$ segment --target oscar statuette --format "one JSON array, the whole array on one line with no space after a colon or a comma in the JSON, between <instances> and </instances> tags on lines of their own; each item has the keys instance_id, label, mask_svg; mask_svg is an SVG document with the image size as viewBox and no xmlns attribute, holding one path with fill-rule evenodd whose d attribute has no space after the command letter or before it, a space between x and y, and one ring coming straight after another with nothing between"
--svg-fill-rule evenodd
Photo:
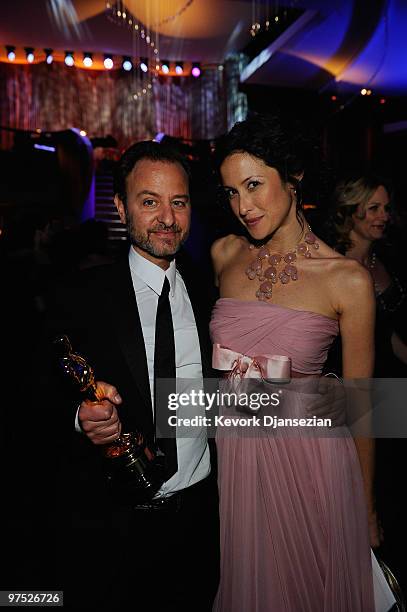
<instances>
[{"instance_id":1,"label":"oscar statuette","mask_svg":"<svg viewBox=\"0 0 407 612\"><path fill-rule=\"evenodd\" d=\"M106 473L113 493L132 503L136 503L151 500L164 481L164 470L160 458L152 448L147 446L143 433L137 431L128 433L122 433L116 441L101 447L104 458ZM80 393L81 397L92 402L99 402L105 398L99 396L93 369L83 356L73 352L70 340L65 335L55 339L54 344L57 350L59 363L66 376Z\"/></svg>"}]
</instances>

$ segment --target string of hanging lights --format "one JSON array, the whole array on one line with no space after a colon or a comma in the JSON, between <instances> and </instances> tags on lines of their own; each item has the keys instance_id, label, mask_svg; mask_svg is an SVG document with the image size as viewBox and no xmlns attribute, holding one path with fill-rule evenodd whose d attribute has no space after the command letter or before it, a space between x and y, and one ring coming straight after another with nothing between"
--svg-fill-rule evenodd
<instances>
[{"instance_id":1,"label":"string of hanging lights","mask_svg":"<svg viewBox=\"0 0 407 612\"><path fill-rule=\"evenodd\" d=\"M153 28L157 28L172 22L176 20L179 17L191 6L194 1L195 0L187 0L176 12L169 16L164 18L160 21L152 25Z\"/></svg>"},{"instance_id":2,"label":"string of hanging lights","mask_svg":"<svg viewBox=\"0 0 407 612\"><path fill-rule=\"evenodd\" d=\"M288 14L289 9L294 9L298 4L298 0L292 0L289 4L284 2L284 8L280 6L279 0L268 0L264 1L256 0L252 0L252 16L250 29L249 31L253 39L260 34L271 30L273 26L279 25L281 21L286 19Z\"/></svg>"},{"instance_id":3,"label":"string of hanging lights","mask_svg":"<svg viewBox=\"0 0 407 612\"><path fill-rule=\"evenodd\" d=\"M139 93L134 95L135 100L139 98L141 94L145 90L152 89L147 85L152 85L159 75L170 75L171 71L170 65L168 61L160 61L159 44L159 34L157 30L161 26L169 24L178 18L190 7L194 0L186 0L179 9L170 15L152 22L148 25L143 24L127 7L123 0L117 0L114 2L106 0L106 14L109 20L117 26L126 28L131 31L133 38L133 46L138 54L142 57L140 64L140 68L148 81ZM186 74L184 69L183 62L177 62L175 69L175 76L183 76ZM193 66L190 73L194 76L197 77L197 70ZM130 71L130 66L127 65Z\"/></svg>"},{"instance_id":4,"label":"string of hanging lights","mask_svg":"<svg viewBox=\"0 0 407 612\"><path fill-rule=\"evenodd\" d=\"M106 3L106 13L109 20L117 25L126 27L132 31L137 36L151 49L153 54L158 58L159 56L159 52L158 45L151 35L150 30L140 22L136 18L125 6L123 1L119 1L115 3L108 1Z\"/></svg>"}]
</instances>

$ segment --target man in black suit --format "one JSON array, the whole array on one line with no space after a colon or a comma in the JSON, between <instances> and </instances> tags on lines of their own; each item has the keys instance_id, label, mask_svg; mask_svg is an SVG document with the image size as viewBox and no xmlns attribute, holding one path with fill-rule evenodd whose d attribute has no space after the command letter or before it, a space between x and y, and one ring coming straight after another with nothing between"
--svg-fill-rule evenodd
<instances>
[{"instance_id":1,"label":"man in black suit","mask_svg":"<svg viewBox=\"0 0 407 612\"><path fill-rule=\"evenodd\" d=\"M190 224L189 174L185 160L170 147L153 142L140 142L129 148L119 162L115 185L115 202L122 222L126 224L131 247L124 261L90 270L83 274L79 287L71 288L57 302L65 311L53 329L69 334L75 350L86 355L97 373L99 402L82 401L76 415L77 440L74 461L77 467L72 485L78 502L75 511L79 525L74 544L76 552L71 579L72 606L94 605L100 609L148 609L156 611L210 610L217 589L219 557L217 488L205 429L193 438L177 439L166 459L166 480L150 504L117 504L109 496L103 479L102 465L97 446L115 441L121 432L142 431L148 440L154 440L154 385L155 369L165 348L156 346L165 334L175 353L175 378L199 380L210 375L210 348L207 319L202 316L192 286L175 265L175 256L188 235ZM167 322L157 335L158 316L166 309Z\"/></svg>"}]
</instances>

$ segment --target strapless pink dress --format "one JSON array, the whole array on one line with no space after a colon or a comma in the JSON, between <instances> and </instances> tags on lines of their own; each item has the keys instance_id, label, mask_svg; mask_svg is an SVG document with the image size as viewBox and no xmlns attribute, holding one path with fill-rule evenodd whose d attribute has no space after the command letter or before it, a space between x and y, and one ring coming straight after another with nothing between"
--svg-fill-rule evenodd
<instances>
[{"instance_id":1,"label":"strapless pink dress","mask_svg":"<svg viewBox=\"0 0 407 612\"><path fill-rule=\"evenodd\" d=\"M374 612L374 600L367 517L360 466L353 439L343 429L336 435L323 437L311 436L288 437L276 434L252 437L235 435L217 436L219 472L221 535L221 581L214 607L215 612ZM250 356L269 354L287 355L291 358L293 371L305 374L320 374L328 349L338 332L337 321L316 313L291 309L270 303L223 298L216 302L211 323L212 342ZM294 400L293 411L299 416L309 416L302 401Z\"/></svg>"}]
</instances>

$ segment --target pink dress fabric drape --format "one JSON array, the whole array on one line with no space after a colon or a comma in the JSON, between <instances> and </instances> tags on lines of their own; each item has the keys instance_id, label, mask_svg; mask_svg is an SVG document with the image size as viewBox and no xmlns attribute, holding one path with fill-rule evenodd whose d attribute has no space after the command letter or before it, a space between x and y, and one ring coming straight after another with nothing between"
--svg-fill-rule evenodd
<instances>
[{"instance_id":1,"label":"pink dress fabric drape","mask_svg":"<svg viewBox=\"0 0 407 612\"><path fill-rule=\"evenodd\" d=\"M221 532L221 581L214 607L215 612L374 612L372 573L366 510L360 467L353 440L345 428L341 426L333 436L287 436L274 432L267 436L225 435L217 435L219 471ZM291 358L293 370L304 374L317 374L321 372L329 346L338 332L338 322L319 314L282 307L274 304L254 301L248 302L223 298L216 303L211 322L212 341L249 356L268 354L287 355ZM309 416L307 409L313 395L291 393L287 413L298 416Z\"/></svg>"}]
</instances>

